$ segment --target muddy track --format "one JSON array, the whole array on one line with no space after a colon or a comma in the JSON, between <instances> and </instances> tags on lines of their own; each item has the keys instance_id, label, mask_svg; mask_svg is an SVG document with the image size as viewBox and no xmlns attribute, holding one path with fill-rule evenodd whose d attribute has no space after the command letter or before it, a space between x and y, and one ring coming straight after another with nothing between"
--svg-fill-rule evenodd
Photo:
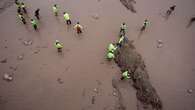
<instances>
[{"instance_id":1,"label":"muddy track","mask_svg":"<svg viewBox=\"0 0 195 110\"><path fill-rule=\"evenodd\" d=\"M134 0L120 0L121 3L129 10L134 13L138 12L135 10L134 4L137 2Z\"/></svg>"},{"instance_id":2,"label":"muddy track","mask_svg":"<svg viewBox=\"0 0 195 110\"><path fill-rule=\"evenodd\" d=\"M115 61L118 65L120 67L121 71L128 70L130 73L131 78L133 82L133 86L136 90L137 91L136 94L137 98L145 107L146 108L152 107L153 109L154 110L162 110L162 103L155 89L152 85L149 80L149 76L147 71L143 60L140 54L136 52L135 48L132 43L133 42L126 41L128 42L124 42L124 43L120 49L118 49L117 56L115 60Z\"/></svg>"}]
</instances>

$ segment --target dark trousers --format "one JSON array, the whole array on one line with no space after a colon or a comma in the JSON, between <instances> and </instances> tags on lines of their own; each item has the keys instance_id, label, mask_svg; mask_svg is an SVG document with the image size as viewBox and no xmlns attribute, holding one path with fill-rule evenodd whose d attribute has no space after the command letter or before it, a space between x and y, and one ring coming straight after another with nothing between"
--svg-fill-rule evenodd
<instances>
[{"instance_id":1,"label":"dark trousers","mask_svg":"<svg viewBox=\"0 0 195 110\"><path fill-rule=\"evenodd\" d=\"M26 21L23 17L22 20L23 24L26 24Z\"/></svg>"},{"instance_id":2,"label":"dark trousers","mask_svg":"<svg viewBox=\"0 0 195 110\"><path fill-rule=\"evenodd\" d=\"M124 80L125 78L123 76L119 79Z\"/></svg>"},{"instance_id":3,"label":"dark trousers","mask_svg":"<svg viewBox=\"0 0 195 110\"><path fill-rule=\"evenodd\" d=\"M62 52L62 48L57 48L58 52L61 53Z\"/></svg>"},{"instance_id":4,"label":"dark trousers","mask_svg":"<svg viewBox=\"0 0 195 110\"><path fill-rule=\"evenodd\" d=\"M71 24L71 20L66 20L67 25L70 25Z\"/></svg>"},{"instance_id":5,"label":"dark trousers","mask_svg":"<svg viewBox=\"0 0 195 110\"><path fill-rule=\"evenodd\" d=\"M34 30L37 30L37 25L33 25Z\"/></svg>"}]
</instances>

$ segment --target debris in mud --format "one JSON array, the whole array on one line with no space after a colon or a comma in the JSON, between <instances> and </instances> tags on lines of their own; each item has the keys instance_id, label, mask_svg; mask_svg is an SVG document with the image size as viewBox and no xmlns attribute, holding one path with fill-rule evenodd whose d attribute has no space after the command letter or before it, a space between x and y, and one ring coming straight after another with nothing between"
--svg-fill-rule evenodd
<instances>
[{"instance_id":1,"label":"debris in mud","mask_svg":"<svg viewBox=\"0 0 195 110\"><path fill-rule=\"evenodd\" d=\"M32 45L33 41L31 40L26 40L28 41L23 41L23 44L26 46Z\"/></svg>"},{"instance_id":2,"label":"debris in mud","mask_svg":"<svg viewBox=\"0 0 195 110\"><path fill-rule=\"evenodd\" d=\"M63 84L65 82L60 78L58 78L57 81L59 84Z\"/></svg>"},{"instance_id":3,"label":"debris in mud","mask_svg":"<svg viewBox=\"0 0 195 110\"><path fill-rule=\"evenodd\" d=\"M192 94L193 90L191 89L189 89L187 90L188 94Z\"/></svg>"},{"instance_id":4,"label":"debris in mud","mask_svg":"<svg viewBox=\"0 0 195 110\"><path fill-rule=\"evenodd\" d=\"M95 100L95 96L92 96L91 103L94 104L95 104L96 98Z\"/></svg>"},{"instance_id":5,"label":"debris in mud","mask_svg":"<svg viewBox=\"0 0 195 110\"><path fill-rule=\"evenodd\" d=\"M134 13L136 13L136 11L134 7L134 4L136 4L136 1L134 0L120 0L121 3L129 10Z\"/></svg>"},{"instance_id":6,"label":"debris in mud","mask_svg":"<svg viewBox=\"0 0 195 110\"><path fill-rule=\"evenodd\" d=\"M0 63L7 63L7 58L3 58L5 59L0 60Z\"/></svg>"},{"instance_id":7,"label":"debris in mud","mask_svg":"<svg viewBox=\"0 0 195 110\"><path fill-rule=\"evenodd\" d=\"M117 93L115 92L114 91L112 95L116 97L117 97Z\"/></svg>"},{"instance_id":8,"label":"debris in mud","mask_svg":"<svg viewBox=\"0 0 195 110\"><path fill-rule=\"evenodd\" d=\"M23 60L24 56L25 55L19 55L17 58L17 60Z\"/></svg>"},{"instance_id":9,"label":"debris in mud","mask_svg":"<svg viewBox=\"0 0 195 110\"><path fill-rule=\"evenodd\" d=\"M163 41L161 40L157 40L157 48L162 48L163 46Z\"/></svg>"},{"instance_id":10,"label":"debris in mud","mask_svg":"<svg viewBox=\"0 0 195 110\"><path fill-rule=\"evenodd\" d=\"M98 20L99 19L99 15L96 13L97 14L93 14L92 17L93 19Z\"/></svg>"},{"instance_id":11,"label":"debris in mud","mask_svg":"<svg viewBox=\"0 0 195 110\"><path fill-rule=\"evenodd\" d=\"M34 54L38 54L40 51L40 49L38 49L33 52Z\"/></svg>"},{"instance_id":12,"label":"debris in mud","mask_svg":"<svg viewBox=\"0 0 195 110\"><path fill-rule=\"evenodd\" d=\"M11 66L9 68L14 71L18 70L17 69L17 67Z\"/></svg>"},{"instance_id":13,"label":"debris in mud","mask_svg":"<svg viewBox=\"0 0 195 110\"><path fill-rule=\"evenodd\" d=\"M7 81L12 81L13 80L13 76L10 74L6 73L3 75L3 79Z\"/></svg>"},{"instance_id":14,"label":"debris in mud","mask_svg":"<svg viewBox=\"0 0 195 110\"><path fill-rule=\"evenodd\" d=\"M162 110L162 103L155 89L152 85L149 80L148 72L147 72L145 64L140 54L136 52L134 45L127 40L127 42L124 42L122 46L118 50L115 60L115 61L121 69L121 71L128 70L132 79L134 88L137 90L136 95L138 100L143 104L149 106L151 105L155 110Z\"/></svg>"}]
</instances>

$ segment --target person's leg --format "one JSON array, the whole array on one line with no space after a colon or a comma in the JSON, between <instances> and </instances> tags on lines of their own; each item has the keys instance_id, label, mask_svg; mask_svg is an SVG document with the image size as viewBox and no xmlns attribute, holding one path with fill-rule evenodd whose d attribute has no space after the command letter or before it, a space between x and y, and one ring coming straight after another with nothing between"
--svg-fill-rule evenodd
<instances>
[{"instance_id":1,"label":"person's leg","mask_svg":"<svg viewBox=\"0 0 195 110\"><path fill-rule=\"evenodd\" d=\"M34 29L37 30L37 25L33 25Z\"/></svg>"},{"instance_id":2,"label":"person's leg","mask_svg":"<svg viewBox=\"0 0 195 110\"><path fill-rule=\"evenodd\" d=\"M23 18L22 20L23 24L26 24L26 20Z\"/></svg>"},{"instance_id":3,"label":"person's leg","mask_svg":"<svg viewBox=\"0 0 195 110\"><path fill-rule=\"evenodd\" d=\"M62 52L62 48L58 48L58 51L59 53Z\"/></svg>"},{"instance_id":4,"label":"person's leg","mask_svg":"<svg viewBox=\"0 0 195 110\"><path fill-rule=\"evenodd\" d=\"M69 22L71 24L72 24L70 19Z\"/></svg>"},{"instance_id":5,"label":"person's leg","mask_svg":"<svg viewBox=\"0 0 195 110\"><path fill-rule=\"evenodd\" d=\"M123 76L119 79L124 80L125 78Z\"/></svg>"},{"instance_id":6,"label":"person's leg","mask_svg":"<svg viewBox=\"0 0 195 110\"><path fill-rule=\"evenodd\" d=\"M26 14L27 12L26 8L23 8L24 13Z\"/></svg>"}]
</instances>

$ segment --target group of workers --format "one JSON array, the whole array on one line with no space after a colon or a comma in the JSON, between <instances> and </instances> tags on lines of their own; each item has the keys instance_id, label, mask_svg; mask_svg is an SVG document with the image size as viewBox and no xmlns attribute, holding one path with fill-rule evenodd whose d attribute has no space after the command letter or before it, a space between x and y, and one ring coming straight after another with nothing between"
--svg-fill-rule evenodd
<instances>
[{"instance_id":1,"label":"group of workers","mask_svg":"<svg viewBox=\"0 0 195 110\"><path fill-rule=\"evenodd\" d=\"M23 3L25 2L20 2L17 0L15 0L15 3L17 7L18 18L20 19L23 24L26 24L27 23L25 17L25 13L27 16L27 9L25 4ZM36 19L31 18L30 22L32 26L35 29L33 30L37 30L38 28L38 21L40 18L40 10L39 8L35 10L34 15ZM63 14L63 18L67 25L71 25L72 23L69 13L65 12ZM74 26L75 31L76 29L77 34L81 34L83 29L83 25L82 27L78 21ZM56 4L54 4L52 8L52 10L55 16L58 16L59 14L59 6ZM55 47L57 48L58 52L62 52L63 44L61 43L57 40L55 42Z\"/></svg>"},{"instance_id":2,"label":"group of workers","mask_svg":"<svg viewBox=\"0 0 195 110\"><path fill-rule=\"evenodd\" d=\"M121 48L123 44L126 40L127 39L126 36L127 27L126 23L122 23L120 27L119 39L117 43L111 43L108 45L106 58L110 61L114 59L116 54L117 54L117 49ZM127 70L123 71L120 79L122 80L126 80L130 78L130 75L128 70L126 69ZM144 26L142 26L140 31L144 31L149 24L149 21L146 19L145 18L143 25Z\"/></svg>"}]
</instances>

